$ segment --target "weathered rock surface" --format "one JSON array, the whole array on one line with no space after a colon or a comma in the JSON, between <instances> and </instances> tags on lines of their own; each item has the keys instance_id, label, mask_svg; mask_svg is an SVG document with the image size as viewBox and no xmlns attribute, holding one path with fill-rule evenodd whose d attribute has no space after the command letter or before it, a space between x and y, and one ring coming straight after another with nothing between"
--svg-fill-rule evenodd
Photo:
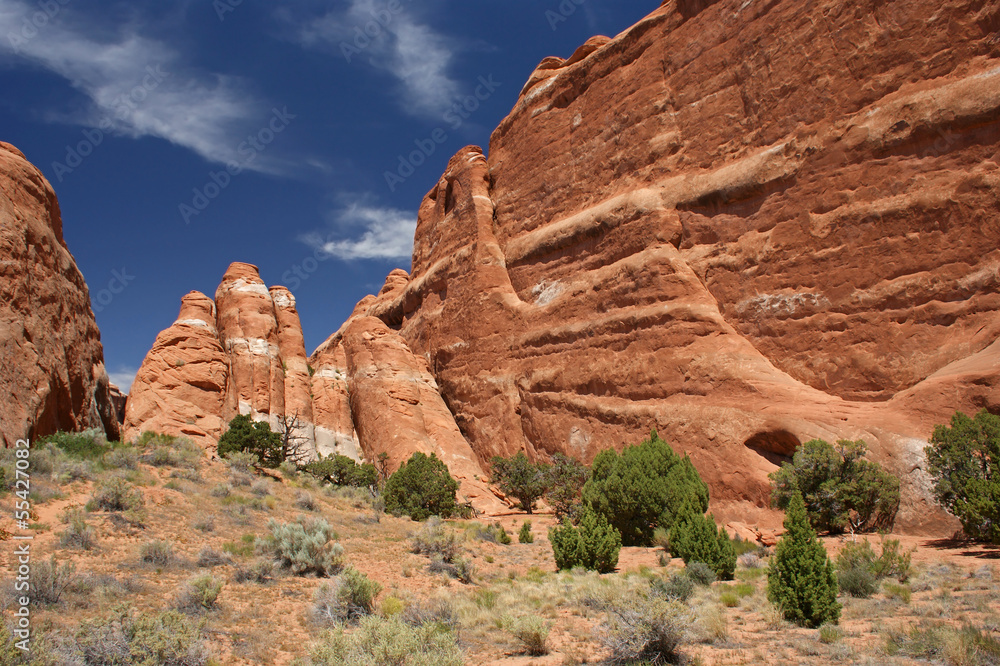
<instances>
[{"instance_id":1,"label":"weathered rock surface","mask_svg":"<svg viewBox=\"0 0 1000 666\"><path fill-rule=\"evenodd\" d=\"M34 439L60 430L103 429L111 440L119 437L119 425L109 393L110 383L104 365L100 335L91 306L87 286L63 238L59 203L50 184L19 150L0 141L0 323L0 444L11 447L20 438Z\"/></svg>"},{"instance_id":2,"label":"weathered rock surface","mask_svg":"<svg viewBox=\"0 0 1000 666\"><path fill-rule=\"evenodd\" d=\"M235 410L234 396L231 389L230 358L218 335L215 303L207 296L199 292L191 292L183 298L178 318L172 326L159 334L136 376L127 401L124 434L126 441L132 441L144 431L186 436L206 447L216 444Z\"/></svg>"},{"instance_id":3,"label":"weathered rock surface","mask_svg":"<svg viewBox=\"0 0 1000 666\"><path fill-rule=\"evenodd\" d=\"M594 38L569 60L546 58L531 76L512 112L492 135L488 161L477 147L460 150L420 207L410 280L361 302L354 316L373 315L398 332L415 356L425 358L458 425L481 462L521 450L541 459L559 451L589 460L601 449L638 441L653 427L690 456L711 487L719 519L769 523L767 473L807 438L864 438L877 458L904 478L900 525L913 530L941 528L948 521L930 502L922 452L933 425L946 421L955 409L1000 408L1000 3L963 0L896 2L691 2L670 1L615 39Z\"/></svg>"},{"instance_id":4,"label":"weathered rock surface","mask_svg":"<svg viewBox=\"0 0 1000 666\"><path fill-rule=\"evenodd\" d=\"M447 466L460 485L459 494L481 511L499 510L503 506L482 480L483 474L475 455L456 424L424 359L413 355L405 341L376 317L358 317L351 320L342 336L347 359L351 409L359 438L368 457L375 460L381 452L387 454L390 469L396 469L415 452L437 455Z\"/></svg>"}]
</instances>

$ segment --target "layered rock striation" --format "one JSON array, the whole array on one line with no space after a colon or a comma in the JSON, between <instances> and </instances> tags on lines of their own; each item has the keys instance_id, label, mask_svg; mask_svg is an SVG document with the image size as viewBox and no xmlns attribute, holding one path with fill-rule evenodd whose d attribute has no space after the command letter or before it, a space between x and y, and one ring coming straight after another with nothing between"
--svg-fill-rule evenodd
<instances>
[{"instance_id":1,"label":"layered rock striation","mask_svg":"<svg viewBox=\"0 0 1000 666\"><path fill-rule=\"evenodd\" d=\"M0 141L0 446L12 446L21 438L31 440L56 432L94 428L103 430L110 439L119 439L119 423L110 392L110 383L104 366L103 349L87 286L63 238L61 215L57 198L50 184L18 149Z\"/></svg>"},{"instance_id":2,"label":"layered rock striation","mask_svg":"<svg viewBox=\"0 0 1000 666\"><path fill-rule=\"evenodd\" d=\"M933 426L957 410L1000 409L1000 5L975 2L668 2L616 38L594 37L568 60L547 57L529 79L511 113L492 134L488 158L475 146L460 150L421 205L409 282L359 305L361 313L379 318L427 361L454 418L480 461L522 450L539 459L560 451L589 461L600 449L636 442L653 427L690 456L711 487L719 518L767 522L768 473L810 437L866 439L874 456L904 478L902 526L934 530L946 520L930 501L922 451Z\"/></svg>"}]
</instances>

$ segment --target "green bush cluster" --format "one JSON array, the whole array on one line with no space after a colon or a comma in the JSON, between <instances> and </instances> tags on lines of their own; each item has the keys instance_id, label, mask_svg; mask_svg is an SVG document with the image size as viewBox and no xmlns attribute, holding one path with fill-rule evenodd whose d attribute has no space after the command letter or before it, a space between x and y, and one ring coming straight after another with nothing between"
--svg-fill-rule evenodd
<instances>
[{"instance_id":1,"label":"green bush cluster","mask_svg":"<svg viewBox=\"0 0 1000 666\"><path fill-rule=\"evenodd\" d=\"M519 543L526 544L534 543L534 536L531 529L531 521L525 520L519 531L518 536Z\"/></svg>"},{"instance_id":2,"label":"green bush cluster","mask_svg":"<svg viewBox=\"0 0 1000 666\"><path fill-rule=\"evenodd\" d=\"M800 493L804 499L810 521L815 529L835 533L846 531L861 532L891 529L899 506L899 480L887 472L879 464L863 459L868 449L864 441L839 440L836 446L819 439L804 443L795 453L792 462L783 464L781 468L770 475L772 482L772 501L778 508L785 509L794 493Z\"/></svg>"},{"instance_id":3,"label":"green bush cluster","mask_svg":"<svg viewBox=\"0 0 1000 666\"><path fill-rule=\"evenodd\" d=\"M651 544L656 527L672 528L679 508L688 500L702 513L707 512L709 498L707 485L703 482L687 456L681 458L653 431L650 438L638 445L626 447L620 455L610 448L598 454L593 463L590 478L582 489L583 504L604 517L621 535L622 544L628 546L646 546Z\"/></svg>"},{"instance_id":4,"label":"green bush cluster","mask_svg":"<svg viewBox=\"0 0 1000 666\"><path fill-rule=\"evenodd\" d=\"M568 518L564 518L561 526L549 529L549 538L558 570L571 569L578 566L604 573L613 571L617 565L622 542L618 530L609 524L606 518L588 509L583 509L579 527L573 527Z\"/></svg>"},{"instance_id":5,"label":"green bush cluster","mask_svg":"<svg viewBox=\"0 0 1000 666\"><path fill-rule=\"evenodd\" d=\"M846 543L837 556L837 577L840 591L854 597L867 598L876 592L880 581L891 576L903 583L909 578L911 554L900 551L900 541L893 539L883 539L881 546L881 554L877 555L869 542L865 540Z\"/></svg>"},{"instance_id":6,"label":"green bush cluster","mask_svg":"<svg viewBox=\"0 0 1000 666\"><path fill-rule=\"evenodd\" d=\"M784 524L785 534L778 542L768 573L767 595L770 601L783 610L785 618L800 625L811 627L817 627L825 623L838 623L841 607L837 600L837 581L833 565L810 524L804 501L799 493L794 493L789 501Z\"/></svg>"},{"instance_id":7,"label":"green bush cluster","mask_svg":"<svg viewBox=\"0 0 1000 666\"><path fill-rule=\"evenodd\" d=\"M971 538L1000 544L1000 416L994 415L983 409L973 419L961 412L954 413L949 426L939 425L935 427L926 451L929 470L935 482L935 496L941 505L961 521L965 534Z\"/></svg>"},{"instance_id":8,"label":"green bush cluster","mask_svg":"<svg viewBox=\"0 0 1000 666\"><path fill-rule=\"evenodd\" d=\"M329 583L325 583L316 590L313 599L313 615L322 623L335 624L357 620L374 612L375 608L375 599L382 590L382 586L354 568L347 566Z\"/></svg>"},{"instance_id":9,"label":"green bush cluster","mask_svg":"<svg viewBox=\"0 0 1000 666\"><path fill-rule=\"evenodd\" d=\"M415 533L411 537L412 552L433 557L437 556L446 562L450 562L458 555L460 548L458 537L453 530L449 529L439 517L433 516Z\"/></svg>"},{"instance_id":10,"label":"green bush cluster","mask_svg":"<svg viewBox=\"0 0 1000 666\"><path fill-rule=\"evenodd\" d=\"M458 644L456 634L448 627L435 621L414 626L406 623L398 617L386 618L372 615L362 619L356 630L348 632L341 626L326 634L312 647L311 658L313 666L387 666L394 665L417 666L462 666L464 659Z\"/></svg>"},{"instance_id":11,"label":"green bush cluster","mask_svg":"<svg viewBox=\"0 0 1000 666\"><path fill-rule=\"evenodd\" d=\"M213 609L215 605L223 587L223 583L210 574L202 574L186 582L179 593L177 600L177 610L188 613L198 613Z\"/></svg>"},{"instance_id":12,"label":"green bush cluster","mask_svg":"<svg viewBox=\"0 0 1000 666\"><path fill-rule=\"evenodd\" d=\"M447 518L457 511L456 498L458 483L450 474L446 465L433 453L429 456L417 451L391 475L385 484L384 493L386 510L397 515L407 514L415 521L421 521L435 515Z\"/></svg>"},{"instance_id":13,"label":"green bush cluster","mask_svg":"<svg viewBox=\"0 0 1000 666\"><path fill-rule=\"evenodd\" d=\"M686 565L695 562L703 563L712 569L718 579L731 581L736 567L737 555L733 544L724 528L718 527L711 516L706 517L700 507L687 498L678 511L673 525L669 533L669 546L672 556L682 558Z\"/></svg>"},{"instance_id":14,"label":"green bush cluster","mask_svg":"<svg viewBox=\"0 0 1000 666\"><path fill-rule=\"evenodd\" d=\"M523 451L519 451L516 455L508 458L497 456L493 457L491 463L493 480L505 494L518 500L519 507L528 514L532 514L536 502L541 499L548 489L548 465L531 463Z\"/></svg>"},{"instance_id":15,"label":"green bush cluster","mask_svg":"<svg viewBox=\"0 0 1000 666\"><path fill-rule=\"evenodd\" d=\"M378 474L375 466L369 463L359 464L352 459L346 456L335 454L306 464L304 468L306 472L314 476L323 482L336 486L346 486L375 489L378 483Z\"/></svg>"},{"instance_id":16,"label":"green bush cluster","mask_svg":"<svg viewBox=\"0 0 1000 666\"><path fill-rule=\"evenodd\" d=\"M277 468L284 460L284 450L281 435L272 431L268 423L254 421L249 415L236 415L230 422L227 431L223 434L218 443L218 453L220 457L227 458L233 454L242 452L256 455L262 466L269 468Z\"/></svg>"},{"instance_id":17,"label":"green bush cluster","mask_svg":"<svg viewBox=\"0 0 1000 666\"><path fill-rule=\"evenodd\" d=\"M334 541L336 534L325 520L320 519L281 524L272 519L269 523L271 534L270 544L279 565L298 575L314 573L320 576L332 576L343 568L343 548Z\"/></svg>"},{"instance_id":18,"label":"green bush cluster","mask_svg":"<svg viewBox=\"0 0 1000 666\"><path fill-rule=\"evenodd\" d=\"M110 617L81 623L72 646L68 644L64 648L75 653L76 659L68 659L63 663L109 664L128 664L138 666L202 666L208 663L209 657L200 626L178 612L171 611L160 613L133 613L129 606L124 605L114 608Z\"/></svg>"}]
</instances>

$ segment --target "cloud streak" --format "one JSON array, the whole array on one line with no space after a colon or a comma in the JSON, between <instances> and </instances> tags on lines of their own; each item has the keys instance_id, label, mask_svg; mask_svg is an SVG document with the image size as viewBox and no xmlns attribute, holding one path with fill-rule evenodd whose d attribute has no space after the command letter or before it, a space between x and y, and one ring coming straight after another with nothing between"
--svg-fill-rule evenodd
<instances>
[{"instance_id":1,"label":"cloud streak","mask_svg":"<svg viewBox=\"0 0 1000 666\"><path fill-rule=\"evenodd\" d=\"M240 130L254 121L266 107L256 102L238 78L187 70L179 53L165 45L128 29L109 41L98 41L69 26L65 10L24 40L24 25L37 11L37 7L17 0L0 0L0 60L28 62L62 77L89 100L85 108L68 113L49 113L48 120L97 128L113 119L116 134L135 138L156 137L191 150L211 162L223 163L235 160ZM132 97L128 113L122 113L121 100L142 87L150 67L166 74L154 89ZM262 160L251 167L259 171L274 172L276 168Z\"/></svg>"},{"instance_id":2,"label":"cloud streak","mask_svg":"<svg viewBox=\"0 0 1000 666\"><path fill-rule=\"evenodd\" d=\"M296 40L302 47L342 54L351 62L367 60L371 66L392 75L401 86L403 110L417 116L438 116L450 107L458 93L459 86L449 73L454 54L446 38L413 15L413 4L407 4L394 13L384 3L376 4L375 0L352 0L348 10L333 10L318 18L306 21L297 27ZM286 14L285 21L292 21Z\"/></svg>"},{"instance_id":3,"label":"cloud streak","mask_svg":"<svg viewBox=\"0 0 1000 666\"><path fill-rule=\"evenodd\" d=\"M329 256L343 260L373 259L384 260L411 258L413 248L413 241L417 220L416 213L371 204L365 197L345 206L332 215L334 226L338 229L324 238L319 233L309 234L302 239L307 244ZM351 231L355 231L353 236L345 238Z\"/></svg>"}]
</instances>

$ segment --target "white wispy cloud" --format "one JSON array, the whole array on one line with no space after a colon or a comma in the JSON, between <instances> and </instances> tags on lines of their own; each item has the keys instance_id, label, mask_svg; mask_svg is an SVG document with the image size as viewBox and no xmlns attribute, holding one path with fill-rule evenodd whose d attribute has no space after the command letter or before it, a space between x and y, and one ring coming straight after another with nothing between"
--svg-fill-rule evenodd
<instances>
[{"instance_id":1,"label":"white wispy cloud","mask_svg":"<svg viewBox=\"0 0 1000 666\"><path fill-rule=\"evenodd\" d=\"M111 383L116 384L123 393L129 393L132 385L137 374L137 369L120 366L117 371L108 373Z\"/></svg>"},{"instance_id":2,"label":"white wispy cloud","mask_svg":"<svg viewBox=\"0 0 1000 666\"><path fill-rule=\"evenodd\" d=\"M367 63L390 74L398 80L403 94L402 107L413 115L438 116L451 106L459 91L459 86L449 73L454 54L448 39L420 20L412 3L403 5L402 11L386 15L386 5L372 0L351 0L347 10L333 10L318 18L308 20L297 27L295 38L304 47L328 51L355 63ZM380 11L383 19L375 37L366 36L364 31ZM295 22L285 12L282 16L286 22Z\"/></svg>"},{"instance_id":3,"label":"white wispy cloud","mask_svg":"<svg viewBox=\"0 0 1000 666\"><path fill-rule=\"evenodd\" d=\"M333 257L344 260L367 259L395 259L408 258L412 256L414 234L417 221L417 213L375 205L369 197L361 197L344 205L331 215L334 230L324 236L317 232L305 236L301 239L311 246Z\"/></svg>"},{"instance_id":4,"label":"white wispy cloud","mask_svg":"<svg viewBox=\"0 0 1000 666\"><path fill-rule=\"evenodd\" d=\"M50 120L106 129L110 123L112 133L136 138L146 136L157 137L191 150L210 161L223 163L236 160L240 132L266 117L267 108L254 100L240 79L192 70L177 51L162 43L142 36L131 27L123 28L112 40L99 40L74 27L68 7L34 33L24 33L23 26L38 10L38 6L17 0L0 0L0 60L29 63L61 76L90 102L84 109L48 113ZM247 167L262 171L273 171L273 165L262 159Z\"/></svg>"}]
</instances>

